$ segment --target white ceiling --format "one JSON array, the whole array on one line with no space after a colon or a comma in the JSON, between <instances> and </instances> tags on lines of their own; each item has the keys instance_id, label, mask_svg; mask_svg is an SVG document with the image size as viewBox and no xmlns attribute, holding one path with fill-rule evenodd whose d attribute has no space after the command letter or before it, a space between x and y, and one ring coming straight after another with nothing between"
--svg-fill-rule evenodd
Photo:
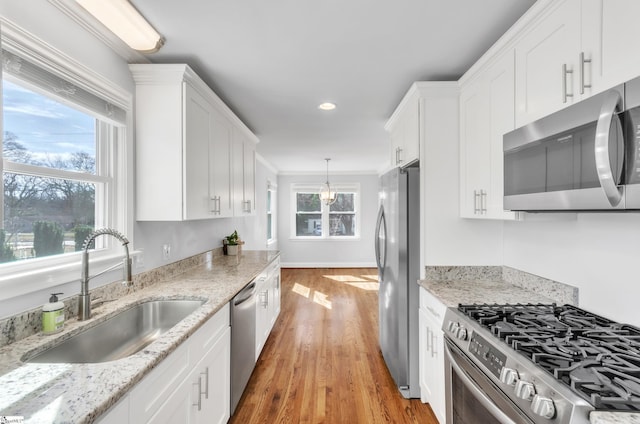
<instances>
[{"instance_id":1,"label":"white ceiling","mask_svg":"<svg viewBox=\"0 0 640 424\"><path fill-rule=\"evenodd\" d=\"M389 156L389 138L383 126L413 81L436 80L456 80L533 4L533 0L157 0L131 0L135 6L166 39L166 43L158 53L148 56L152 62L186 62L199 74L261 140L256 151L281 172L325 172L324 157L332 158L330 171L379 171L387 165ZM325 101L335 102L337 109L329 112L319 111L316 106Z\"/></svg>"}]
</instances>

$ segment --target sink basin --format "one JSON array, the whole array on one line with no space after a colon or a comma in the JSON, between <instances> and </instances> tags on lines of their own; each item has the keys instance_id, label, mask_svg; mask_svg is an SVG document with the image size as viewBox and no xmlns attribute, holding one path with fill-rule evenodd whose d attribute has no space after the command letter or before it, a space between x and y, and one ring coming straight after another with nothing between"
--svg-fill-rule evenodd
<instances>
[{"instance_id":1,"label":"sink basin","mask_svg":"<svg viewBox=\"0 0 640 424\"><path fill-rule=\"evenodd\" d=\"M93 363L104 362L123 358L131 355L141 350L154 341L203 304L204 300L158 300L141 303L124 310L109 319L74 336L36 355L26 359L25 362L38 363Z\"/></svg>"}]
</instances>

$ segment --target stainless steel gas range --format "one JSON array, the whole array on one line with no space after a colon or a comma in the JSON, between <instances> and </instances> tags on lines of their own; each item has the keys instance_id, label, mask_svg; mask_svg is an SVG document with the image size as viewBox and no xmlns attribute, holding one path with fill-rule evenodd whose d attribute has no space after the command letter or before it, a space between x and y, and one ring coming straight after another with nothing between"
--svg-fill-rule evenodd
<instances>
[{"instance_id":1,"label":"stainless steel gas range","mask_svg":"<svg viewBox=\"0 0 640 424\"><path fill-rule=\"evenodd\" d=\"M553 304L481 305L473 304L449 308L446 313L443 328L445 334L446 360L447 424L522 424L526 423L589 424L589 413L594 410L621 411L640 411L640 329L617 323L571 305L557 306Z\"/></svg>"}]
</instances>

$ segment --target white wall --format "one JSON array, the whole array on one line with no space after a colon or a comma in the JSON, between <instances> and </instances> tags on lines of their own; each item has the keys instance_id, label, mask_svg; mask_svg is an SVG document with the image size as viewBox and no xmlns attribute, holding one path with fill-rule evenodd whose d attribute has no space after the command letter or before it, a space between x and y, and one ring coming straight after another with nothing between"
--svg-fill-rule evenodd
<instances>
[{"instance_id":1,"label":"white wall","mask_svg":"<svg viewBox=\"0 0 640 424\"><path fill-rule=\"evenodd\" d=\"M459 107L457 83L445 82L426 83L421 91L424 98L423 106L424 138L420 151L423 220L421 224L423 231L423 244L420 249L424 252L421 272L424 272L424 265L500 265L502 261L502 224L498 221L468 220L459 217Z\"/></svg>"},{"instance_id":2,"label":"white wall","mask_svg":"<svg viewBox=\"0 0 640 424\"><path fill-rule=\"evenodd\" d=\"M355 240L295 240L291 238L292 230L292 205L291 184L316 184L319 188L326 179L326 175L281 175L278 180L278 234L282 265L288 267L375 267L374 236L378 205L378 175L330 175L330 180L332 184L360 183L361 194L360 198L361 218L360 237Z\"/></svg>"},{"instance_id":3,"label":"white wall","mask_svg":"<svg viewBox=\"0 0 640 424\"><path fill-rule=\"evenodd\" d=\"M133 235L127 234L133 241L133 250L143 250L143 265L136 267L134 274L191 256L222 245L222 238L237 229L242 239L246 242L244 249L266 249L266 180L275 181L276 176L269 166L259 161L256 165L257 214L253 217L229 218L178 223L154 222L134 222ZM0 1L0 15L32 34L36 35L67 55L120 86L133 95L134 83L125 60L83 29L46 0L29 0L28 5L19 1ZM79 275L78 279L55 288L0 302L0 318L12 315L41 305L47 301L52 290L63 292L66 299L80 292ZM111 282L121 278L121 271L116 270L90 282L90 289ZM171 245L171 256L168 261L162 260L162 247L165 243ZM133 183L135 173L131 177Z\"/></svg>"},{"instance_id":4,"label":"white wall","mask_svg":"<svg viewBox=\"0 0 640 424\"><path fill-rule=\"evenodd\" d=\"M615 320L640 326L640 314L638 306L640 295L640 213L579 213L566 216L555 214L528 215L524 222L504 222L504 264L534 274L579 287L579 306Z\"/></svg>"}]
</instances>

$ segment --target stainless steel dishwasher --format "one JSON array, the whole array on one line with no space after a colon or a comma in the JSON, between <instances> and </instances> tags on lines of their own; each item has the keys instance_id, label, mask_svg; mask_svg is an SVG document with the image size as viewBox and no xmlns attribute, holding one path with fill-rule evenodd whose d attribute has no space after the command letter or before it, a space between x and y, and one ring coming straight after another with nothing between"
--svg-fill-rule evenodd
<instances>
[{"instance_id":1,"label":"stainless steel dishwasher","mask_svg":"<svg viewBox=\"0 0 640 424\"><path fill-rule=\"evenodd\" d=\"M231 416L233 414L251 375L255 365L256 315L256 284L253 280L235 296L231 302Z\"/></svg>"}]
</instances>

